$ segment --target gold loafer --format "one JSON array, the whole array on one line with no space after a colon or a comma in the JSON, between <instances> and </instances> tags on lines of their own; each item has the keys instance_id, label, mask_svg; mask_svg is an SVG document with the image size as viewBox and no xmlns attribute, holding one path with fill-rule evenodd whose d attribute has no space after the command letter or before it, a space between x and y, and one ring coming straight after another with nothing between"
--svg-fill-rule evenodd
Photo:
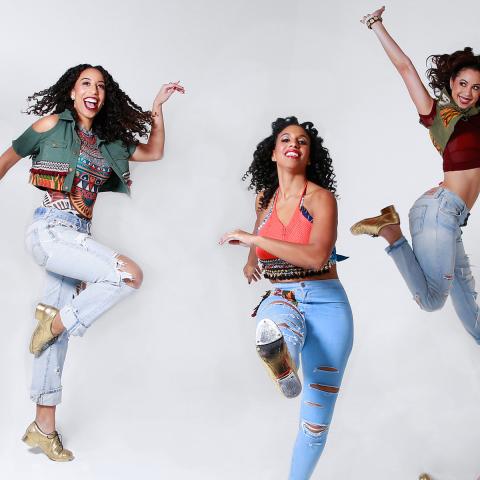
<instances>
[{"instance_id":1,"label":"gold loafer","mask_svg":"<svg viewBox=\"0 0 480 480\"><path fill-rule=\"evenodd\" d=\"M36 306L35 317L38 322L38 324L32 335L30 343L30 352L35 355L39 355L56 337L51 331L52 323L59 310L54 307L40 303Z\"/></svg>"},{"instance_id":2,"label":"gold loafer","mask_svg":"<svg viewBox=\"0 0 480 480\"><path fill-rule=\"evenodd\" d=\"M265 364L272 378L284 396L288 398L292 398L297 396L301 393L302 387L301 382L298 376L294 362L291 357L281 331L273 321L269 319L264 319L259 322L256 332L256 346L257 352Z\"/></svg>"},{"instance_id":3,"label":"gold loafer","mask_svg":"<svg viewBox=\"0 0 480 480\"><path fill-rule=\"evenodd\" d=\"M27 445L33 448L38 447L45 453L48 458L54 461L64 462L73 460L74 458L73 454L70 450L63 448L63 445L57 431L47 434L43 433L34 420L28 427L22 439Z\"/></svg>"},{"instance_id":4,"label":"gold loafer","mask_svg":"<svg viewBox=\"0 0 480 480\"><path fill-rule=\"evenodd\" d=\"M432 480L432 479L429 474L424 473L419 476L419 480Z\"/></svg>"},{"instance_id":5,"label":"gold loafer","mask_svg":"<svg viewBox=\"0 0 480 480\"><path fill-rule=\"evenodd\" d=\"M373 237L377 237L382 228L388 225L396 225L400 224L400 218L393 205L383 208L380 215L375 217L372 217L361 220L353 225L350 230L353 235L367 234Z\"/></svg>"}]
</instances>

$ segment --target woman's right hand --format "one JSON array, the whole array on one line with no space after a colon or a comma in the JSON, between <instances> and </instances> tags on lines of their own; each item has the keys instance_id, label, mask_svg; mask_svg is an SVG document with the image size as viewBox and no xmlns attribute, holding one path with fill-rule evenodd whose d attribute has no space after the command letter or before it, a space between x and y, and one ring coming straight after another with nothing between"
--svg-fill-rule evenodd
<instances>
[{"instance_id":1,"label":"woman's right hand","mask_svg":"<svg viewBox=\"0 0 480 480\"><path fill-rule=\"evenodd\" d=\"M261 272L260 268L257 262L257 264L252 264L248 263L244 266L243 271L244 275L246 278L249 284L253 281L257 281L261 279Z\"/></svg>"},{"instance_id":2,"label":"woman's right hand","mask_svg":"<svg viewBox=\"0 0 480 480\"><path fill-rule=\"evenodd\" d=\"M368 19L374 16L381 18L383 13L385 10L385 6L383 6L372 13L371 13L362 17L363 18L359 21L364 24L365 24Z\"/></svg>"}]
</instances>

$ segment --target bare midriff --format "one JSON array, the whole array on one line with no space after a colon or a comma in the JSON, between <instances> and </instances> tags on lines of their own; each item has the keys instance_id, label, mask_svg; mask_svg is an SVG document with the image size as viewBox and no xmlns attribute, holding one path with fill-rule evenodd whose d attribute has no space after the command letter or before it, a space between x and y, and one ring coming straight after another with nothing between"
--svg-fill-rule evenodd
<instances>
[{"instance_id":1,"label":"bare midriff","mask_svg":"<svg viewBox=\"0 0 480 480\"><path fill-rule=\"evenodd\" d=\"M474 168L469 170L449 171L444 173L444 180L442 186L460 197L465 203L470 210L474 205L480 193L480 168Z\"/></svg>"}]
</instances>

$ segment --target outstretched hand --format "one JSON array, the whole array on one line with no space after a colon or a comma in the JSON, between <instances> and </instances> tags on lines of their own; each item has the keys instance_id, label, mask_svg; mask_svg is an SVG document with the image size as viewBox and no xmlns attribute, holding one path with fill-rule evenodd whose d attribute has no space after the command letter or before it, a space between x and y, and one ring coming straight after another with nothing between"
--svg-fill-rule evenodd
<instances>
[{"instance_id":1,"label":"outstretched hand","mask_svg":"<svg viewBox=\"0 0 480 480\"><path fill-rule=\"evenodd\" d=\"M178 92L184 95L185 91L184 86L180 85L180 81L175 82L171 82L163 85L154 100L154 105L161 105L167 101L174 92Z\"/></svg>"},{"instance_id":2,"label":"outstretched hand","mask_svg":"<svg viewBox=\"0 0 480 480\"><path fill-rule=\"evenodd\" d=\"M363 18L359 21L364 24L365 24L367 20L375 16L381 18L383 13L385 10L385 6L382 6L382 7L373 12L362 17Z\"/></svg>"},{"instance_id":3,"label":"outstretched hand","mask_svg":"<svg viewBox=\"0 0 480 480\"><path fill-rule=\"evenodd\" d=\"M232 245L239 245L247 247L253 246L254 242L255 236L242 230L237 229L231 232L228 232L223 235L219 241L220 246L226 243Z\"/></svg>"}]
</instances>

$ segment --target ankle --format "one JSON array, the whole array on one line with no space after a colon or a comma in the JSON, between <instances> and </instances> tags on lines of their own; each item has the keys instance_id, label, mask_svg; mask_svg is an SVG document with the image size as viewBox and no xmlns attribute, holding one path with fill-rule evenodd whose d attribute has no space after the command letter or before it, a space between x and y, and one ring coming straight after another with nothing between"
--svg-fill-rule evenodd
<instances>
[{"instance_id":1,"label":"ankle","mask_svg":"<svg viewBox=\"0 0 480 480\"><path fill-rule=\"evenodd\" d=\"M46 420L41 418L36 417L35 422L38 428L41 432L42 434L47 435L52 434L55 430L55 423L50 420Z\"/></svg>"},{"instance_id":2,"label":"ankle","mask_svg":"<svg viewBox=\"0 0 480 480\"><path fill-rule=\"evenodd\" d=\"M379 236L383 238L391 245L401 238L403 234L399 225L397 224L393 224L395 225L387 225L382 228L379 232Z\"/></svg>"},{"instance_id":3,"label":"ankle","mask_svg":"<svg viewBox=\"0 0 480 480\"><path fill-rule=\"evenodd\" d=\"M57 336L61 334L65 329L65 328L62 322L59 314L57 314L54 319L51 325L51 331L53 335Z\"/></svg>"}]
</instances>

